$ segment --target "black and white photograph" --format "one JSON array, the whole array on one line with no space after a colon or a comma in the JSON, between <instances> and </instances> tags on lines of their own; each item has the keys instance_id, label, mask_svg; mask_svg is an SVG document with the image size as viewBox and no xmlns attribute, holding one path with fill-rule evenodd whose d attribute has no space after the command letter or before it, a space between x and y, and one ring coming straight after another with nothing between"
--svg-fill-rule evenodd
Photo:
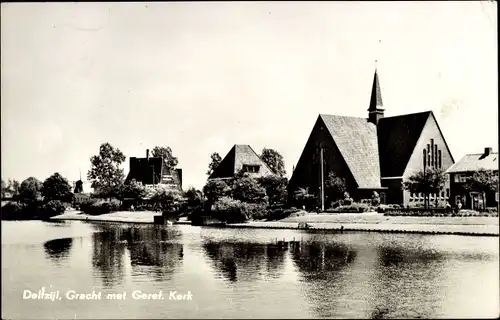
<instances>
[{"instance_id":1,"label":"black and white photograph","mask_svg":"<svg viewBox=\"0 0 500 320\"><path fill-rule=\"evenodd\" d=\"M282 1L68 2L1 2L1 319L417 319L496 319L500 318L497 1Z\"/></svg>"}]
</instances>

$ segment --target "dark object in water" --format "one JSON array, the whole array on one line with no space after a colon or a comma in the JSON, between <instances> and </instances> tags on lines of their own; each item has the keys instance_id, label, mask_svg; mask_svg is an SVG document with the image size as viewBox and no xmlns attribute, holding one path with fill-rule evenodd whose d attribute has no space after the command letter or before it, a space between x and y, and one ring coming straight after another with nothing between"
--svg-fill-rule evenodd
<instances>
[{"instance_id":1,"label":"dark object in water","mask_svg":"<svg viewBox=\"0 0 500 320\"><path fill-rule=\"evenodd\" d=\"M309 229L310 227L308 223L304 222L299 222L298 227L300 229Z\"/></svg>"},{"instance_id":2,"label":"dark object in water","mask_svg":"<svg viewBox=\"0 0 500 320\"><path fill-rule=\"evenodd\" d=\"M163 216L161 215L155 215L154 218L154 224L159 224L163 225L165 222L165 220Z\"/></svg>"}]
</instances>

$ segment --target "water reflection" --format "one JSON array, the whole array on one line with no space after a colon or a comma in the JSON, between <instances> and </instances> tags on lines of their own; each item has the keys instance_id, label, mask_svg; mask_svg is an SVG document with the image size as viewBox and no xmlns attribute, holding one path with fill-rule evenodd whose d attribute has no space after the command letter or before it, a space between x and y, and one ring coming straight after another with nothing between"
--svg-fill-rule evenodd
<instances>
[{"instance_id":1,"label":"water reflection","mask_svg":"<svg viewBox=\"0 0 500 320\"><path fill-rule=\"evenodd\" d=\"M45 252L50 259L57 264L62 260L67 258L69 255L73 240L72 238L63 238L61 239L56 239L48 241L44 243L44 248Z\"/></svg>"},{"instance_id":2,"label":"water reflection","mask_svg":"<svg viewBox=\"0 0 500 320\"><path fill-rule=\"evenodd\" d=\"M314 243L305 243L292 249L292 260L306 281L317 280L324 280L336 275L336 273L341 271L352 263L356 258L357 253L354 249L344 244L326 243L312 242Z\"/></svg>"},{"instance_id":3,"label":"water reflection","mask_svg":"<svg viewBox=\"0 0 500 320\"><path fill-rule=\"evenodd\" d=\"M387 318L432 318L439 317L439 304L435 299L442 294L443 272L445 267L446 258L443 253L428 247L422 246L424 239L420 239L420 246L388 244L382 245L377 247L378 259L371 283L372 293L377 297L372 302L372 311L370 317L374 319ZM396 296L394 292L400 292Z\"/></svg>"},{"instance_id":4,"label":"water reflection","mask_svg":"<svg viewBox=\"0 0 500 320\"><path fill-rule=\"evenodd\" d=\"M352 286L354 279L350 279L350 275L358 257L358 252L352 247L346 244L340 243L313 242L311 243L303 243L292 251L291 257L301 279L301 287L309 304L310 312L316 317L327 318L345 316L344 312L352 306L345 306L345 301L344 297L349 294L349 290Z\"/></svg>"},{"instance_id":5,"label":"water reflection","mask_svg":"<svg viewBox=\"0 0 500 320\"><path fill-rule=\"evenodd\" d=\"M124 268L125 264L124 257L126 244L120 241L118 229L112 227L102 226L99 231L94 233L92 236L93 247L92 254L92 264L94 271L102 281L102 283L105 288L111 288L116 285L122 283L125 275Z\"/></svg>"},{"instance_id":6,"label":"water reflection","mask_svg":"<svg viewBox=\"0 0 500 320\"><path fill-rule=\"evenodd\" d=\"M46 318L114 318L118 312L130 318L185 318L424 318L498 318L498 239L482 237L432 236L401 234L352 233L320 235L300 231L287 233L286 238L306 239L299 247L285 250L267 243L268 239L282 236L283 231L247 231L186 226L157 227L116 224L99 225L80 222L69 222L64 226L38 222L6 222L2 236L2 277L4 281L2 317L11 319ZM28 288L35 290L49 284L64 291L69 287L82 292L93 289L111 292L142 290L149 293L161 289L192 290L196 300L183 303L170 303L147 301L113 301L68 303L64 301L49 303L22 300L22 291ZM33 268L44 271L33 274Z\"/></svg>"},{"instance_id":7,"label":"water reflection","mask_svg":"<svg viewBox=\"0 0 500 320\"><path fill-rule=\"evenodd\" d=\"M216 242L204 242L203 247L206 254L210 259L218 272L219 276L231 282L242 281L251 281L270 278L277 278L282 276L285 259L286 251L276 246L256 243Z\"/></svg>"},{"instance_id":8,"label":"water reflection","mask_svg":"<svg viewBox=\"0 0 500 320\"><path fill-rule=\"evenodd\" d=\"M151 272L151 276L157 281L168 280L180 266L184 257L183 245L172 241L180 239L181 234L177 229L157 227L132 228L122 229L121 239L126 241L130 254L132 270L140 272L144 266L146 272Z\"/></svg>"},{"instance_id":9,"label":"water reflection","mask_svg":"<svg viewBox=\"0 0 500 320\"><path fill-rule=\"evenodd\" d=\"M181 234L177 229L154 226L138 226L101 225L96 227L99 231L93 234L94 243L93 266L99 271L102 276L104 284L109 287L121 283L124 277L125 249L128 249L130 256L130 263L133 274L147 274L157 281L162 281L170 279L172 275L180 265L183 259L183 245L173 241L180 240Z\"/></svg>"}]
</instances>

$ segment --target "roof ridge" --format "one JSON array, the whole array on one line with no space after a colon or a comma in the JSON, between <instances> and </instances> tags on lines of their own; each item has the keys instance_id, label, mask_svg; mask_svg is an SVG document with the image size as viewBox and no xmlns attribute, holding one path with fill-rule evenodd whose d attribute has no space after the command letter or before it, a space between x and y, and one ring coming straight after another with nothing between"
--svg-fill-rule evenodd
<instances>
[{"instance_id":1,"label":"roof ridge","mask_svg":"<svg viewBox=\"0 0 500 320\"><path fill-rule=\"evenodd\" d=\"M363 119L367 119L366 117L350 116L341 115L333 114L327 114L321 113L318 115L323 116L332 116L337 117L350 118Z\"/></svg>"},{"instance_id":2,"label":"roof ridge","mask_svg":"<svg viewBox=\"0 0 500 320\"><path fill-rule=\"evenodd\" d=\"M386 116L383 118L380 119L389 118L394 118L408 116L417 115L419 114L432 113L432 110L428 110L428 111L417 112L404 114L392 116Z\"/></svg>"},{"instance_id":3,"label":"roof ridge","mask_svg":"<svg viewBox=\"0 0 500 320\"><path fill-rule=\"evenodd\" d=\"M484 151L483 153L468 153L464 155L484 155ZM498 152L490 152L489 154L491 155L492 154L498 154Z\"/></svg>"}]
</instances>

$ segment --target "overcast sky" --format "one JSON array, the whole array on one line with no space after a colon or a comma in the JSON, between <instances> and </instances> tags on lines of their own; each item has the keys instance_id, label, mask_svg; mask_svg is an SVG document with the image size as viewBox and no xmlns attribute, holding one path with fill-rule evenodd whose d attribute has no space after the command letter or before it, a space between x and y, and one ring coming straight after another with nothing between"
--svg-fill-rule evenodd
<instances>
[{"instance_id":1,"label":"overcast sky","mask_svg":"<svg viewBox=\"0 0 500 320\"><path fill-rule=\"evenodd\" d=\"M312 2L104 3L1 3L1 179L13 178L21 180L33 175L41 180L58 171L70 180L77 180L80 168L84 177L90 165L89 158L98 152L100 143L108 142L122 150L127 157L141 157L156 145L170 145L184 172L184 186L203 187L211 152L219 152L223 158L234 144L249 144L259 153L263 147L274 148L284 156L288 173L296 163L319 113L366 117L376 58L386 116L431 110L435 113L456 162L466 153L480 153L487 145L497 150L498 139L496 2ZM128 158L123 167L128 173Z\"/></svg>"}]
</instances>

